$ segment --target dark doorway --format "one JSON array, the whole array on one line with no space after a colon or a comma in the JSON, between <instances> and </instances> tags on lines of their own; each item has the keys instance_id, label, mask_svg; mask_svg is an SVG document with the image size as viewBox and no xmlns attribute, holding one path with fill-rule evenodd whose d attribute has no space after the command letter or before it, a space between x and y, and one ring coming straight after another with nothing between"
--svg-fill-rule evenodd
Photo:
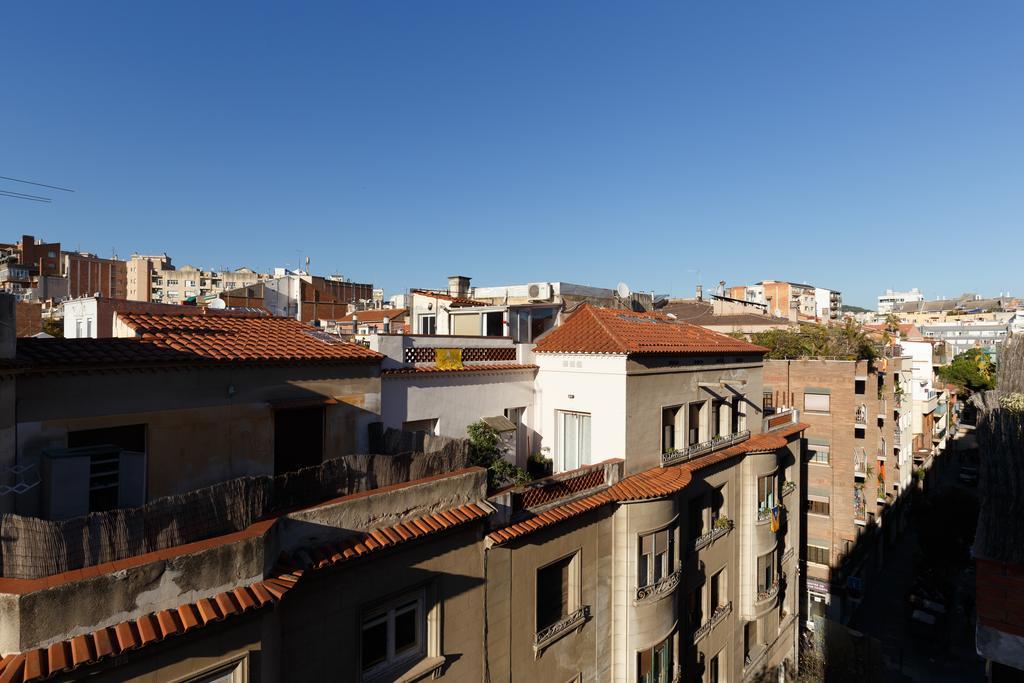
<instances>
[{"instance_id":1,"label":"dark doorway","mask_svg":"<svg viewBox=\"0 0 1024 683\"><path fill-rule=\"evenodd\" d=\"M279 410L275 412L274 457L274 471L276 475L297 470L300 468L322 464L323 458L324 428L324 406L316 406L305 408Z\"/></svg>"}]
</instances>

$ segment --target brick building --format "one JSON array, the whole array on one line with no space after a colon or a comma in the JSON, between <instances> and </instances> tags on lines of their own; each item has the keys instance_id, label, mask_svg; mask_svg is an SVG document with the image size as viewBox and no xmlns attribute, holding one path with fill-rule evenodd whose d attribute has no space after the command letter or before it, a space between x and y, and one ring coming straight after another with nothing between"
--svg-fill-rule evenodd
<instances>
[{"instance_id":1,"label":"brick building","mask_svg":"<svg viewBox=\"0 0 1024 683\"><path fill-rule=\"evenodd\" d=\"M109 298L122 299L127 298L128 265L126 261L102 258L86 252L65 252L62 256L62 273L68 282L68 296L74 298L98 295Z\"/></svg>"},{"instance_id":2,"label":"brick building","mask_svg":"<svg viewBox=\"0 0 1024 683\"><path fill-rule=\"evenodd\" d=\"M874 361L805 359L764 361L764 404L766 412L784 407L800 407L802 421L808 425L805 435L807 440L805 526L807 537L805 550L806 614L809 624L818 616L846 622L859 603L866 582L871 580L879 554L875 552L891 531L901 527L902 494L912 482L910 372L909 359L898 355Z\"/></svg>"}]
</instances>

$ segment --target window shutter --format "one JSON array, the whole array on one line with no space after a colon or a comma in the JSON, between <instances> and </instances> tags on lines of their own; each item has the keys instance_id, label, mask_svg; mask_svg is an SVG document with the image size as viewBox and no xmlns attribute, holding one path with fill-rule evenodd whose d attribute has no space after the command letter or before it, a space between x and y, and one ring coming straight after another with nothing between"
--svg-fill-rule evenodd
<instances>
[{"instance_id":1,"label":"window shutter","mask_svg":"<svg viewBox=\"0 0 1024 683\"><path fill-rule=\"evenodd\" d=\"M118 492L118 506L123 508L140 507L146 503L146 453L122 450L120 454Z\"/></svg>"},{"instance_id":2,"label":"window shutter","mask_svg":"<svg viewBox=\"0 0 1024 683\"><path fill-rule=\"evenodd\" d=\"M44 450L42 480L43 496L43 510L46 518L52 520L64 520L86 515L89 511L90 458L88 454L77 454L71 449Z\"/></svg>"}]
</instances>

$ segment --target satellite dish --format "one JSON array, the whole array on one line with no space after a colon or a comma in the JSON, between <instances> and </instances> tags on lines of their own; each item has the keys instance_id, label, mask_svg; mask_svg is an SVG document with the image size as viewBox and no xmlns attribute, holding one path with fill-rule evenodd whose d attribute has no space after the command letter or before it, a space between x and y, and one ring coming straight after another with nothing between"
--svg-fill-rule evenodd
<instances>
[{"instance_id":1,"label":"satellite dish","mask_svg":"<svg viewBox=\"0 0 1024 683\"><path fill-rule=\"evenodd\" d=\"M217 310L221 310L226 308L226 302L222 299L218 297L214 299L207 303L208 308Z\"/></svg>"},{"instance_id":2,"label":"satellite dish","mask_svg":"<svg viewBox=\"0 0 1024 683\"><path fill-rule=\"evenodd\" d=\"M623 299L627 299L631 296L631 292L627 284L621 281L617 286L616 290L619 297Z\"/></svg>"}]
</instances>

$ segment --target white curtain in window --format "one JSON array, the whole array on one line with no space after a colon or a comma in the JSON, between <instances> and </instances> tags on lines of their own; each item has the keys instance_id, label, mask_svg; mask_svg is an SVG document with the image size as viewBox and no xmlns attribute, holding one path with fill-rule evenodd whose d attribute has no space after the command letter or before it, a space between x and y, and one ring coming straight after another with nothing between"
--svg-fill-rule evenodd
<instances>
[{"instance_id":1,"label":"white curtain in window","mask_svg":"<svg viewBox=\"0 0 1024 683\"><path fill-rule=\"evenodd\" d=\"M561 437L562 471L571 470L590 462L591 440L591 428L590 415L566 412L561 412Z\"/></svg>"}]
</instances>

